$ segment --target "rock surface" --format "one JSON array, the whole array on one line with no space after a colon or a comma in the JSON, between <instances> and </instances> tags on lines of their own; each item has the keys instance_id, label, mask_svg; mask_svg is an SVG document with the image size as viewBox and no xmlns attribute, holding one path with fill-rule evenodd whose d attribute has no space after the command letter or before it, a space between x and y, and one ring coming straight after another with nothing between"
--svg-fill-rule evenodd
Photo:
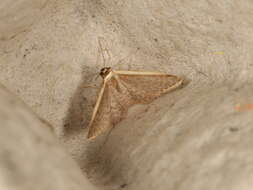
<instances>
[{"instance_id":1,"label":"rock surface","mask_svg":"<svg viewBox=\"0 0 253 190\"><path fill-rule=\"evenodd\" d=\"M241 1L166 1L162 0L110 1L79 0L69 1L65 0L57 1L49 0L25 4L28 0L11 1L13 6L1 2L0 27L0 82L18 95L41 117L49 121L64 146L95 185L102 189L117 189L122 188L131 190L142 189L179 189L220 189L224 190L251 189L253 182L252 164L253 158L252 143L252 106L253 101L252 70L253 27L252 20L253 2L249 0ZM161 71L185 77L190 82L185 87L162 97L148 105L136 106L129 111L128 117L109 133L90 141L86 141L87 126L95 100L96 88L87 88L88 85L99 85L101 81L96 75L104 64L118 69ZM14 16L18 15L18 22L23 33L5 20L7 13ZM102 39L103 45L110 53L103 64L99 50L98 39ZM14 7L25 6L26 10L20 12ZM36 14L33 18L28 15ZM247 109L241 109L244 105Z\"/></svg>"},{"instance_id":2,"label":"rock surface","mask_svg":"<svg viewBox=\"0 0 253 190\"><path fill-rule=\"evenodd\" d=\"M0 189L7 190L47 190L94 189L82 173L80 169L58 142L56 137L53 133L53 128L44 121L38 118L28 107L9 92L0 84L0 156Z\"/></svg>"}]
</instances>

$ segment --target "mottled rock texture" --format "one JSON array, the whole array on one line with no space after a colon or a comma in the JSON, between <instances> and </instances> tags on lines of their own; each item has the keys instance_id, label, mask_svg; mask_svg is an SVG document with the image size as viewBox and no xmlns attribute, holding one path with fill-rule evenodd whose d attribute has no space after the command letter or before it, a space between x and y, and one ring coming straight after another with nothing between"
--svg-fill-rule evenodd
<instances>
[{"instance_id":1,"label":"mottled rock texture","mask_svg":"<svg viewBox=\"0 0 253 190\"><path fill-rule=\"evenodd\" d=\"M7 190L59 190L64 190L75 189L80 190L87 189L94 189L82 173L80 169L77 165L66 152L62 146L58 142L56 137L53 133L53 128L45 121L41 119L30 110L24 103L19 100L0 84L0 189Z\"/></svg>"},{"instance_id":2,"label":"mottled rock texture","mask_svg":"<svg viewBox=\"0 0 253 190\"><path fill-rule=\"evenodd\" d=\"M0 82L14 92L40 116L45 119L52 125L61 142L93 184L102 189L185 190L209 190L217 189L224 190L251 189L253 185L253 152L252 148L253 138L252 126L253 122L251 106L246 109L238 109L238 106L252 105L253 101L253 73L253 29L252 20L253 4L252 0L236 1L203 0L197 1L148 0L127 1L123 0L60 0L31 1L25 0L11 0L0 3ZM110 53L105 64L117 69L160 71L184 77L189 83L182 88L162 97L148 105L136 106L130 110L127 119L118 124L114 130L91 141L86 141L87 127L95 100L95 95L98 88L87 88L88 85L99 85L102 80L96 76L104 65L98 47L98 38L102 38L105 45Z\"/></svg>"}]
</instances>

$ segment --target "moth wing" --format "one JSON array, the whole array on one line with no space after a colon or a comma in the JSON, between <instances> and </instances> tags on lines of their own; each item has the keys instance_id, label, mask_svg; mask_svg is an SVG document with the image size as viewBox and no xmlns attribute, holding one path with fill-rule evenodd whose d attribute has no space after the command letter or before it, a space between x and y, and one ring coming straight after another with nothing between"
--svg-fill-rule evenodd
<instances>
[{"instance_id":1,"label":"moth wing","mask_svg":"<svg viewBox=\"0 0 253 190\"><path fill-rule=\"evenodd\" d=\"M89 125L89 127L88 138L91 139L97 136L106 130L111 128L123 118L126 113L128 108L132 103L131 96L126 92L124 93L121 88L117 81L113 78L108 81L104 83L102 88L101 88L97 102L95 106L91 121Z\"/></svg>"},{"instance_id":2,"label":"moth wing","mask_svg":"<svg viewBox=\"0 0 253 190\"><path fill-rule=\"evenodd\" d=\"M110 125L110 113L109 96L109 92L106 83L104 82L102 87L101 87L97 101L93 112L91 120L89 124L88 138L92 138L97 136L101 131Z\"/></svg>"},{"instance_id":3,"label":"moth wing","mask_svg":"<svg viewBox=\"0 0 253 190\"><path fill-rule=\"evenodd\" d=\"M128 92L129 92L136 103L148 103L165 93L166 93L178 87L183 83L183 79L179 77L172 75L162 73L152 72L148 72L128 71L115 71L119 79L120 83L127 88Z\"/></svg>"}]
</instances>

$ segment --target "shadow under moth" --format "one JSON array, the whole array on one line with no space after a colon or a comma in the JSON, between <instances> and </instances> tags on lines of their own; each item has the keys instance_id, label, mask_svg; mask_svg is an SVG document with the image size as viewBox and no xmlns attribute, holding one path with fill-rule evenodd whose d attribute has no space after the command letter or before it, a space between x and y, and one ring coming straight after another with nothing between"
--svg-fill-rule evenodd
<instances>
[{"instance_id":1,"label":"shadow under moth","mask_svg":"<svg viewBox=\"0 0 253 190\"><path fill-rule=\"evenodd\" d=\"M117 71L113 70L109 67L103 67L100 72L100 76L104 79L100 90L98 96L91 119L89 125L88 138L90 139L94 138L103 132L113 127L125 117L129 108L130 107L135 104L145 104L149 103L160 96L178 87L183 83L183 79L176 76L163 73L155 72L124 71Z\"/></svg>"}]
</instances>

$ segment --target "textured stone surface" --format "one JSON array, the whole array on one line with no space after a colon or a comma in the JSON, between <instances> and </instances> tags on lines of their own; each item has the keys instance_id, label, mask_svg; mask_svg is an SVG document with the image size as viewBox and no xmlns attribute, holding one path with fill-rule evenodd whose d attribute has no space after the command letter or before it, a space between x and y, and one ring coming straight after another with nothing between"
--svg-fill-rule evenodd
<instances>
[{"instance_id":1,"label":"textured stone surface","mask_svg":"<svg viewBox=\"0 0 253 190\"><path fill-rule=\"evenodd\" d=\"M57 140L55 135L53 135L53 130L46 122L41 120L22 102L10 93L0 84L0 156L0 189L9 190L41 190L48 189L46 190L94 189L82 173L77 165L60 145Z\"/></svg>"},{"instance_id":2,"label":"textured stone surface","mask_svg":"<svg viewBox=\"0 0 253 190\"><path fill-rule=\"evenodd\" d=\"M82 170L89 175L93 183L103 189L164 189L251 189L253 181L252 174L252 109L241 111L235 108L239 105L253 104L252 93L252 66L253 31L252 18L253 4L251 0L239 1L169 1L160 0L110 1L79 0L71 1L52 1L48 0L38 14L30 29L11 38L2 38L0 42L0 81L17 94L40 116L51 123L63 144L77 162ZM102 136L91 142L86 141L87 126L95 99L96 88L84 88L88 85L98 85L102 81L96 77L103 64L98 52L98 37L102 37L112 57L106 64L116 69L148 70L165 72L185 77L190 82L185 87L161 98L147 106L137 106L130 110L128 117L107 135ZM19 22L26 30L26 19L20 18ZM21 13L29 15L32 8ZM0 7L4 7L4 3L0 2Z\"/></svg>"}]
</instances>

